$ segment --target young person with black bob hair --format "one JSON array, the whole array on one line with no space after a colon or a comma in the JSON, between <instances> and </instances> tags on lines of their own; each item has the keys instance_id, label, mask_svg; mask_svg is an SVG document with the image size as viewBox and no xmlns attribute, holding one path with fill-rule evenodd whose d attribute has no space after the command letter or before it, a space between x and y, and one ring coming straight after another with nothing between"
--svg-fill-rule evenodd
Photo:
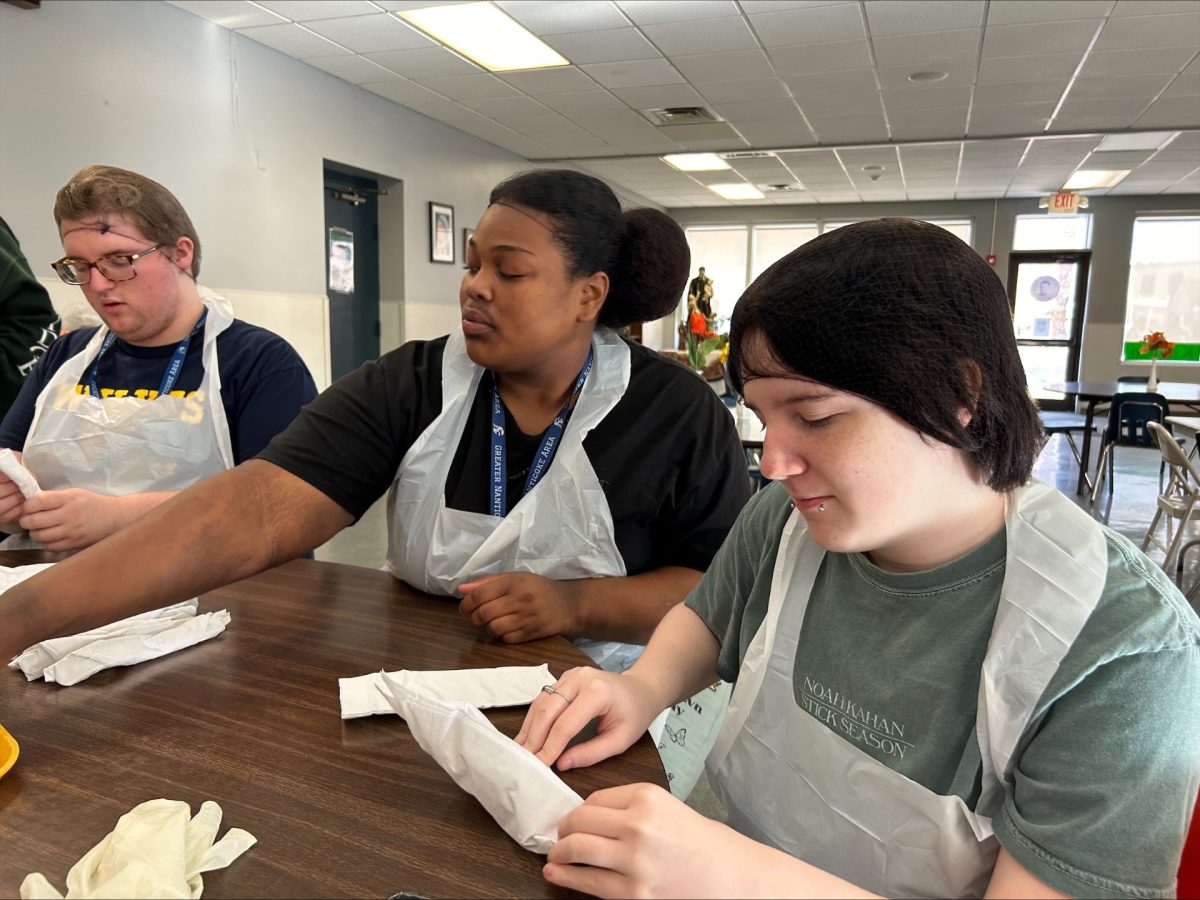
<instances>
[{"instance_id":1,"label":"young person with black bob hair","mask_svg":"<svg viewBox=\"0 0 1200 900\"><path fill-rule=\"evenodd\" d=\"M628 748L660 710L720 676L735 683L726 720L706 763L708 782L724 810L724 823L708 819L654 785L632 785L598 792L562 820L544 873L552 883L604 896L1170 897L1200 778L1200 620L1163 573L1124 538L1030 475L1042 438L1026 387L1003 284L971 248L935 225L886 218L840 228L799 247L756 279L734 310L729 361L734 386L767 427L761 471L776 482L751 500L698 587L665 617L640 659L622 675L573 669L533 705L516 740L560 770L591 764ZM567 742L596 717L598 736L567 748Z\"/></svg>"},{"instance_id":2,"label":"young person with black bob hair","mask_svg":"<svg viewBox=\"0 0 1200 900\"><path fill-rule=\"evenodd\" d=\"M691 261L680 226L654 209L622 210L612 190L593 176L567 170L536 170L515 175L495 188L471 241L459 297L462 327L444 338L408 343L342 378L316 399L256 458L165 505L161 512L103 545L110 559L139 559L115 574L103 555L84 553L7 592L0 651L13 653L52 634L80 630L247 576L316 547L358 518L388 489L389 567L396 576L422 591L461 597L461 610L490 634L510 643L559 634L573 636L600 663L616 670L628 666L659 621L698 581L750 493L747 469L731 416L705 382L678 364L617 334L613 328L664 316L680 301ZM150 561L139 551L164 532L178 536Z\"/></svg>"}]
</instances>

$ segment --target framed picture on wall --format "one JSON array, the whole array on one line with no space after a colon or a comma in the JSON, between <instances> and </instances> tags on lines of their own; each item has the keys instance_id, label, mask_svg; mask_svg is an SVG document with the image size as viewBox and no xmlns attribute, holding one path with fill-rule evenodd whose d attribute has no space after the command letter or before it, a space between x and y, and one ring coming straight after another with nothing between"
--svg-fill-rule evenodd
<instances>
[{"instance_id":1,"label":"framed picture on wall","mask_svg":"<svg viewBox=\"0 0 1200 900\"><path fill-rule=\"evenodd\" d=\"M474 233L474 229L465 227L462 230L462 259L465 265L467 258L467 252L470 241Z\"/></svg>"},{"instance_id":2,"label":"framed picture on wall","mask_svg":"<svg viewBox=\"0 0 1200 900\"><path fill-rule=\"evenodd\" d=\"M453 264L455 260L455 252L453 244L454 220L454 212L452 206L435 202L429 202L430 226L430 262Z\"/></svg>"}]
</instances>

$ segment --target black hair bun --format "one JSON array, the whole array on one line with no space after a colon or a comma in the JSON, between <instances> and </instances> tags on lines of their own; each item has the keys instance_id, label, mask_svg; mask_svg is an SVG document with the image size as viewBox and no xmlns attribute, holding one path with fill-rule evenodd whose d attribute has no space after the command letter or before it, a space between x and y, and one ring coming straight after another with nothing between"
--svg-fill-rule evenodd
<instances>
[{"instance_id":1,"label":"black hair bun","mask_svg":"<svg viewBox=\"0 0 1200 900\"><path fill-rule=\"evenodd\" d=\"M600 316L600 323L613 327L620 327L659 319L671 312L681 300L690 270L690 250L682 229L671 217L660 211L648 208L635 208L623 212L625 226L610 276L610 291Z\"/></svg>"}]
</instances>

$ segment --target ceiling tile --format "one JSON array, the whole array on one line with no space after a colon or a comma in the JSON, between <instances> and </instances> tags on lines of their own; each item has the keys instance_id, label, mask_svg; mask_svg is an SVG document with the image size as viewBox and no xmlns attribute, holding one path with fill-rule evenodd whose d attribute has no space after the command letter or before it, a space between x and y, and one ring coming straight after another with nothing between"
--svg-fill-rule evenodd
<instances>
[{"instance_id":1,"label":"ceiling tile","mask_svg":"<svg viewBox=\"0 0 1200 900\"><path fill-rule=\"evenodd\" d=\"M306 23L309 29L339 43L357 53L377 52L434 46L433 42L422 34L389 14L382 14L330 19Z\"/></svg>"},{"instance_id":2,"label":"ceiling tile","mask_svg":"<svg viewBox=\"0 0 1200 900\"><path fill-rule=\"evenodd\" d=\"M973 89L969 86L955 86L943 87L936 85L927 85L898 91L885 91L882 96L885 109L889 111L913 109L933 109L951 106L965 106L972 101Z\"/></svg>"},{"instance_id":3,"label":"ceiling tile","mask_svg":"<svg viewBox=\"0 0 1200 900\"><path fill-rule=\"evenodd\" d=\"M227 29L235 29L260 25L283 24L284 20L279 15L247 3L232 3L227 0L167 0L168 3L192 14L213 22Z\"/></svg>"},{"instance_id":4,"label":"ceiling tile","mask_svg":"<svg viewBox=\"0 0 1200 900\"><path fill-rule=\"evenodd\" d=\"M889 112L888 121L893 140L916 140L932 138L951 138L966 135L967 107L939 109L914 109Z\"/></svg>"},{"instance_id":5,"label":"ceiling tile","mask_svg":"<svg viewBox=\"0 0 1200 900\"><path fill-rule=\"evenodd\" d=\"M1155 102L1135 123L1137 128L1178 127L1200 127L1200 105L1191 97L1163 97Z\"/></svg>"},{"instance_id":6,"label":"ceiling tile","mask_svg":"<svg viewBox=\"0 0 1200 900\"><path fill-rule=\"evenodd\" d=\"M498 0L497 5L535 34L544 35L621 27L628 26L628 21L609 0L573 0L569 2L546 2L542 0Z\"/></svg>"},{"instance_id":7,"label":"ceiling tile","mask_svg":"<svg viewBox=\"0 0 1200 900\"><path fill-rule=\"evenodd\" d=\"M736 124L755 121L780 122L799 119L799 112L794 102L790 100L775 100L722 104L717 110L722 117Z\"/></svg>"},{"instance_id":8,"label":"ceiling tile","mask_svg":"<svg viewBox=\"0 0 1200 900\"><path fill-rule=\"evenodd\" d=\"M923 68L937 68L937 64L929 61L961 59L974 59L978 52L980 29L961 29L932 34L887 36L874 38L873 43L877 63L882 66L912 65Z\"/></svg>"},{"instance_id":9,"label":"ceiling tile","mask_svg":"<svg viewBox=\"0 0 1200 900\"><path fill-rule=\"evenodd\" d=\"M626 140L633 138L647 140L663 136L645 118L631 110L593 113L578 122L581 126L607 140L619 139Z\"/></svg>"},{"instance_id":10,"label":"ceiling tile","mask_svg":"<svg viewBox=\"0 0 1200 900\"><path fill-rule=\"evenodd\" d=\"M1200 0L1118 0L1112 12L1112 17L1119 17L1133 15L1169 14L1183 11L1190 12L1200 12Z\"/></svg>"},{"instance_id":11,"label":"ceiling tile","mask_svg":"<svg viewBox=\"0 0 1200 900\"><path fill-rule=\"evenodd\" d=\"M768 51L772 63L779 75L802 75L868 68L871 64L870 46L865 39L792 47L775 47Z\"/></svg>"},{"instance_id":12,"label":"ceiling tile","mask_svg":"<svg viewBox=\"0 0 1200 900\"><path fill-rule=\"evenodd\" d=\"M568 128L573 124L560 115L548 113L533 115L509 115L504 117L503 121L506 126L515 132L524 135L533 140L539 141L542 136L561 134L573 129Z\"/></svg>"},{"instance_id":13,"label":"ceiling tile","mask_svg":"<svg viewBox=\"0 0 1200 900\"><path fill-rule=\"evenodd\" d=\"M1074 82L1067 98L1068 102L1082 100L1101 100L1113 98L1142 98L1147 103L1161 92L1171 80L1172 76L1163 74L1120 77L1079 78Z\"/></svg>"},{"instance_id":14,"label":"ceiling tile","mask_svg":"<svg viewBox=\"0 0 1200 900\"><path fill-rule=\"evenodd\" d=\"M704 106L704 98L688 84L669 84L642 87L614 88L611 92L634 109L648 109L678 107Z\"/></svg>"},{"instance_id":15,"label":"ceiling tile","mask_svg":"<svg viewBox=\"0 0 1200 900\"><path fill-rule=\"evenodd\" d=\"M873 0L864 5L870 33L875 36L928 33L963 28L977 28L982 26L985 3L981 0Z\"/></svg>"},{"instance_id":16,"label":"ceiling tile","mask_svg":"<svg viewBox=\"0 0 1200 900\"><path fill-rule=\"evenodd\" d=\"M728 123L719 122L714 123L660 126L656 129L664 137L678 142L704 140L719 140L725 138L738 138Z\"/></svg>"},{"instance_id":17,"label":"ceiling tile","mask_svg":"<svg viewBox=\"0 0 1200 900\"><path fill-rule=\"evenodd\" d=\"M1044 81L1036 81L1016 83L988 84L978 84L974 90L974 105L981 106L1043 101L1052 103L1051 111L1063 94L1070 82L1067 78Z\"/></svg>"},{"instance_id":18,"label":"ceiling tile","mask_svg":"<svg viewBox=\"0 0 1200 900\"><path fill-rule=\"evenodd\" d=\"M1052 4L1041 0L1005 0L1005 2L989 4L987 23L989 27L993 25L1075 20L1087 18L1100 19L1107 15L1113 6L1113 0L1056 0Z\"/></svg>"},{"instance_id":19,"label":"ceiling tile","mask_svg":"<svg viewBox=\"0 0 1200 900\"><path fill-rule=\"evenodd\" d=\"M545 41L575 65L661 58L662 54L635 28L627 27L584 32L566 33L546 36Z\"/></svg>"},{"instance_id":20,"label":"ceiling tile","mask_svg":"<svg viewBox=\"0 0 1200 900\"><path fill-rule=\"evenodd\" d=\"M980 61L978 75L979 84L1018 83L1062 79L1064 83L1072 76L1078 64L1077 57L1049 55L1040 57L987 58Z\"/></svg>"},{"instance_id":21,"label":"ceiling tile","mask_svg":"<svg viewBox=\"0 0 1200 900\"><path fill-rule=\"evenodd\" d=\"M598 84L577 67L571 66L547 69L497 73L498 77L522 91L533 96L584 91L593 91L599 88Z\"/></svg>"},{"instance_id":22,"label":"ceiling tile","mask_svg":"<svg viewBox=\"0 0 1200 900\"><path fill-rule=\"evenodd\" d=\"M444 96L457 101L517 96L518 91L492 74L477 73L479 74L443 76L417 79L420 84Z\"/></svg>"},{"instance_id":23,"label":"ceiling tile","mask_svg":"<svg viewBox=\"0 0 1200 900\"><path fill-rule=\"evenodd\" d=\"M366 0L257 0L259 5L291 20L301 22L350 16L378 14L378 7Z\"/></svg>"},{"instance_id":24,"label":"ceiling tile","mask_svg":"<svg viewBox=\"0 0 1200 900\"><path fill-rule=\"evenodd\" d=\"M343 54L337 56L309 58L304 61L337 77L355 84L362 84L370 82L381 82L389 80L402 80L400 76L360 56Z\"/></svg>"},{"instance_id":25,"label":"ceiling tile","mask_svg":"<svg viewBox=\"0 0 1200 900\"><path fill-rule=\"evenodd\" d=\"M866 115L858 115L825 119L819 123L813 122L812 126L818 140L823 144L854 143L868 141L888 141L888 134L882 116Z\"/></svg>"},{"instance_id":26,"label":"ceiling tile","mask_svg":"<svg viewBox=\"0 0 1200 900\"><path fill-rule=\"evenodd\" d=\"M521 96L509 96L473 99L466 99L462 101L463 105L485 115L503 121L506 116L522 116L541 115L548 112L547 108L532 98Z\"/></svg>"},{"instance_id":27,"label":"ceiling tile","mask_svg":"<svg viewBox=\"0 0 1200 900\"><path fill-rule=\"evenodd\" d=\"M606 91L600 90L595 91L547 95L538 98L544 105L561 113L570 114L586 115L594 112L626 109L625 105L618 98Z\"/></svg>"},{"instance_id":28,"label":"ceiling tile","mask_svg":"<svg viewBox=\"0 0 1200 900\"><path fill-rule=\"evenodd\" d=\"M793 95L802 105L811 102L817 105L831 98L837 103L839 98L848 96L859 97L878 93L874 71L868 68L832 73L824 73L785 77L781 80L789 87Z\"/></svg>"},{"instance_id":29,"label":"ceiling tile","mask_svg":"<svg viewBox=\"0 0 1200 900\"><path fill-rule=\"evenodd\" d=\"M859 7L855 5L824 6L751 15L750 22L762 45L767 48L809 45L865 38L866 33Z\"/></svg>"},{"instance_id":30,"label":"ceiling tile","mask_svg":"<svg viewBox=\"0 0 1200 900\"><path fill-rule=\"evenodd\" d=\"M1191 60L1195 53L1195 49L1187 47L1162 47L1149 54L1143 50L1121 50L1090 53L1080 72L1081 77L1099 77L1165 73L1170 74L1178 71Z\"/></svg>"},{"instance_id":31,"label":"ceiling tile","mask_svg":"<svg viewBox=\"0 0 1200 900\"><path fill-rule=\"evenodd\" d=\"M747 79L745 80L717 82L703 85L702 92L706 101L713 104L781 99L789 97L788 87L778 79Z\"/></svg>"},{"instance_id":32,"label":"ceiling tile","mask_svg":"<svg viewBox=\"0 0 1200 900\"><path fill-rule=\"evenodd\" d=\"M1200 42L1200 12L1170 15L1155 15L1133 16L1108 20L1094 47L1094 51L1129 49L1156 50L1163 47L1189 47L1194 50Z\"/></svg>"},{"instance_id":33,"label":"ceiling tile","mask_svg":"<svg viewBox=\"0 0 1200 900\"><path fill-rule=\"evenodd\" d=\"M441 47L431 47L410 50L392 51L364 55L391 70L410 78L428 78L446 75L475 74L482 72L480 68L445 49Z\"/></svg>"},{"instance_id":34,"label":"ceiling tile","mask_svg":"<svg viewBox=\"0 0 1200 900\"><path fill-rule=\"evenodd\" d=\"M314 34L295 24L290 23L237 29L237 33L288 55L301 59L312 57L326 57L344 50L335 43Z\"/></svg>"},{"instance_id":35,"label":"ceiling tile","mask_svg":"<svg viewBox=\"0 0 1200 900\"><path fill-rule=\"evenodd\" d=\"M617 0L617 4L637 25L650 25L668 22L691 21L696 19L735 16L739 15L739 11L733 0L689 0L685 3L681 3L677 0Z\"/></svg>"},{"instance_id":36,"label":"ceiling tile","mask_svg":"<svg viewBox=\"0 0 1200 900\"><path fill-rule=\"evenodd\" d=\"M416 99L401 101L406 107L429 117L451 124L462 122L476 122L484 118L474 111L469 109L454 101L439 98L434 100Z\"/></svg>"},{"instance_id":37,"label":"ceiling tile","mask_svg":"<svg viewBox=\"0 0 1200 900\"><path fill-rule=\"evenodd\" d=\"M431 91L413 82L395 75L394 80L374 83L363 83L362 87L388 99L406 106L413 101L439 102L444 103L448 101Z\"/></svg>"},{"instance_id":38,"label":"ceiling tile","mask_svg":"<svg viewBox=\"0 0 1200 900\"><path fill-rule=\"evenodd\" d=\"M691 55L759 48L758 42L743 19L721 18L643 26L641 30L662 53L669 55Z\"/></svg>"},{"instance_id":39,"label":"ceiling tile","mask_svg":"<svg viewBox=\"0 0 1200 900\"><path fill-rule=\"evenodd\" d=\"M960 60L938 59L934 66L939 71L947 73L947 78L935 83L940 87L956 85L968 85L976 82L977 61L973 58ZM881 66L877 68L878 78L884 90L905 89L916 86L907 78L916 68L911 64L896 66Z\"/></svg>"},{"instance_id":40,"label":"ceiling tile","mask_svg":"<svg viewBox=\"0 0 1200 900\"><path fill-rule=\"evenodd\" d=\"M608 88L632 87L664 84L681 83L685 79L664 59L656 59L585 65L581 67L591 78Z\"/></svg>"},{"instance_id":41,"label":"ceiling tile","mask_svg":"<svg viewBox=\"0 0 1200 900\"><path fill-rule=\"evenodd\" d=\"M1166 97L1184 96L1193 97L1200 97L1200 68L1192 72L1193 67L1189 67L1189 69L1178 75L1169 85L1164 93Z\"/></svg>"},{"instance_id":42,"label":"ceiling tile","mask_svg":"<svg viewBox=\"0 0 1200 900\"><path fill-rule=\"evenodd\" d=\"M1088 47L1101 23L1095 20L1086 20L1081 22L1059 22L1050 27L1043 24L1008 25L990 26L986 29L982 53L983 58L1039 56L1053 54L1069 57L1073 56L1076 62Z\"/></svg>"},{"instance_id":43,"label":"ceiling tile","mask_svg":"<svg viewBox=\"0 0 1200 900\"><path fill-rule=\"evenodd\" d=\"M746 50L723 53L716 53L673 57L672 61L677 69L693 84L703 91L703 85L720 82L772 77L776 74L765 54L760 50Z\"/></svg>"}]
</instances>

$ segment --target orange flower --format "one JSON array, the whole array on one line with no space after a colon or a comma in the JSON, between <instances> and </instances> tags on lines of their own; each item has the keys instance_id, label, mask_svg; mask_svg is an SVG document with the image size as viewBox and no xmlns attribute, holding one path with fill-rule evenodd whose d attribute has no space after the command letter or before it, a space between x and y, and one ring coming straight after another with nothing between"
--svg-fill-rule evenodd
<instances>
[{"instance_id":1,"label":"orange flower","mask_svg":"<svg viewBox=\"0 0 1200 900\"><path fill-rule=\"evenodd\" d=\"M704 337L713 335L709 331L706 317L700 312L696 311L691 313L689 317L689 331L696 335Z\"/></svg>"},{"instance_id":2,"label":"orange flower","mask_svg":"<svg viewBox=\"0 0 1200 900\"><path fill-rule=\"evenodd\" d=\"M1139 351L1142 355L1151 355L1155 358L1164 358L1171 355L1175 347L1175 343L1167 340L1163 332L1157 331L1144 336Z\"/></svg>"}]
</instances>

